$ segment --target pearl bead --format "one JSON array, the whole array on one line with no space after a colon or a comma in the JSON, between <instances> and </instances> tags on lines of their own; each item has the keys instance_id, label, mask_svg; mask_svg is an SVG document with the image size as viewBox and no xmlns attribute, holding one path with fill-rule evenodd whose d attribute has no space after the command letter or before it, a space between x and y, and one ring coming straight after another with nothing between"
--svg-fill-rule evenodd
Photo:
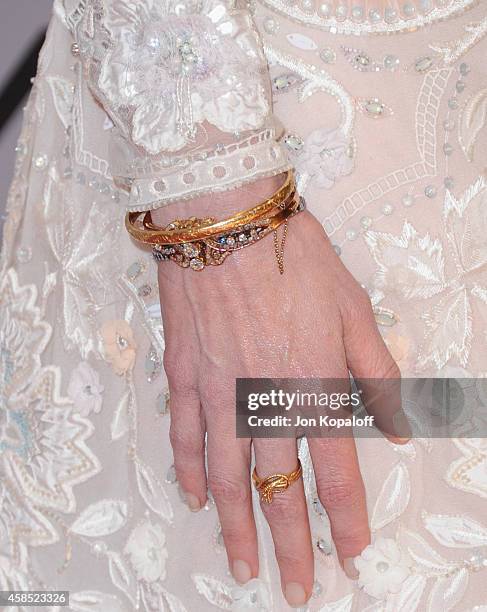
<instances>
[{"instance_id":1,"label":"pearl bead","mask_svg":"<svg viewBox=\"0 0 487 612\"><path fill-rule=\"evenodd\" d=\"M328 3L322 3L319 8L320 13L324 16L326 17L330 15L331 13L331 5Z\"/></svg>"},{"instance_id":2,"label":"pearl bead","mask_svg":"<svg viewBox=\"0 0 487 612\"><path fill-rule=\"evenodd\" d=\"M371 224L372 226L372 221L371 217L367 216L365 216L360 219L360 223L363 228L366 229L370 228Z\"/></svg>"},{"instance_id":3,"label":"pearl bead","mask_svg":"<svg viewBox=\"0 0 487 612\"><path fill-rule=\"evenodd\" d=\"M390 203L384 203L381 209L383 214L388 216L392 214L394 209L393 205Z\"/></svg>"},{"instance_id":4,"label":"pearl bead","mask_svg":"<svg viewBox=\"0 0 487 612\"><path fill-rule=\"evenodd\" d=\"M435 186L433 185L428 185L427 187L426 185L424 192L426 196L426 197L430 198L430 199L435 197L437 193L437 190Z\"/></svg>"},{"instance_id":5,"label":"pearl bead","mask_svg":"<svg viewBox=\"0 0 487 612\"><path fill-rule=\"evenodd\" d=\"M343 19L347 16L348 8L347 6L342 4L343 5L338 5L336 9L336 14L337 18L339 18Z\"/></svg>"},{"instance_id":6,"label":"pearl bead","mask_svg":"<svg viewBox=\"0 0 487 612\"><path fill-rule=\"evenodd\" d=\"M351 241L354 241L358 236L357 232L353 229L349 229L346 233L346 238Z\"/></svg>"},{"instance_id":7,"label":"pearl bead","mask_svg":"<svg viewBox=\"0 0 487 612\"><path fill-rule=\"evenodd\" d=\"M386 69L392 70L398 67L400 61L398 57L393 55L386 55L384 59L384 65Z\"/></svg>"},{"instance_id":8,"label":"pearl bead","mask_svg":"<svg viewBox=\"0 0 487 612\"><path fill-rule=\"evenodd\" d=\"M302 3L302 8L306 11L312 11L314 8L314 1L312 0L302 0L301 5Z\"/></svg>"},{"instance_id":9,"label":"pearl bead","mask_svg":"<svg viewBox=\"0 0 487 612\"><path fill-rule=\"evenodd\" d=\"M364 12L363 7L359 6L354 6L351 11L353 19L358 20L362 20L364 15Z\"/></svg>"},{"instance_id":10,"label":"pearl bead","mask_svg":"<svg viewBox=\"0 0 487 612\"><path fill-rule=\"evenodd\" d=\"M379 10L377 9L371 9L369 12L369 19L371 23L378 23L381 19L381 14Z\"/></svg>"},{"instance_id":11,"label":"pearl bead","mask_svg":"<svg viewBox=\"0 0 487 612\"><path fill-rule=\"evenodd\" d=\"M444 154L448 156L452 154L453 150L452 144L446 143L443 145L443 150Z\"/></svg>"},{"instance_id":12,"label":"pearl bead","mask_svg":"<svg viewBox=\"0 0 487 612\"><path fill-rule=\"evenodd\" d=\"M405 207L409 207L413 205L414 201L414 197L410 194L407 194L402 197L402 202Z\"/></svg>"}]
</instances>

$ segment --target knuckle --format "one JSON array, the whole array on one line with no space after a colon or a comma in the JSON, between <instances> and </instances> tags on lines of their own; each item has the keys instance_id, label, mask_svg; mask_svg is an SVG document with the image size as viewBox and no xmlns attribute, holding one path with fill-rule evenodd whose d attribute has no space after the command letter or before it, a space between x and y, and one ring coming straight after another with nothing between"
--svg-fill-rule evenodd
<instances>
[{"instance_id":1,"label":"knuckle","mask_svg":"<svg viewBox=\"0 0 487 612\"><path fill-rule=\"evenodd\" d=\"M362 489L355 483L343 480L344 481L336 482L317 483L320 500L326 509L339 509L345 507L349 508L357 506L359 504L362 497Z\"/></svg>"},{"instance_id":2,"label":"knuckle","mask_svg":"<svg viewBox=\"0 0 487 612\"><path fill-rule=\"evenodd\" d=\"M303 518L303 510L300 504L296 503L296 500L285 492L282 494L275 494L271 503L269 504L261 501L261 507L266 519L270 523L279 523L279 525L293 525Z\"/></svg>"},{"instance_id":3,"label":"knuckle","mask_svg":"<svg viewBox=\"0 0 487 612\"><path fill-rule=\"evenodd\" d=\"M221 530L222 528L222 533L226 547L229 548L235 549L247 546L249 541L249 535L243 527L239 528L235 527L230 527L222 523Z\"/></svg>"},{"instance_id":4,"label":"knuckle","mask_svg":"<svg viewBox=\"0 0 487 612\"><path fill-rule=\"evenodd\" d=\"M237 480L220 473L210 473L208 484L210 490L215 499L218 501L230 504L240 504L248 502L250 498L249 486L245 482Z\"/></svg>"},{"instance_id":5,"label":"knuckle","mask_svg":"<svg viewBox=\"0 0 487 612\"><path fill-rule=\"evenodd\" d=\"M303 566L303 560L297 549L295 552L286 548L284 551L281 547L277 546L276 545L276 558L280 568L285 568L289 571Z\"/></svg>"}]
</instances>

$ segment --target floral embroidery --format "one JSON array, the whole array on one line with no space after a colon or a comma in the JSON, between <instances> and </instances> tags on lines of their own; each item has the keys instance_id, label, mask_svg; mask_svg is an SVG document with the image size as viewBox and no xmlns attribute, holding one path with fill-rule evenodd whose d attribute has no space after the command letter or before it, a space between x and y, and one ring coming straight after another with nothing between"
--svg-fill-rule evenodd
<instances>
[{"instance_id":1,"label":"floral embroidery","mask_svg":"<svg viewBox=\"0 0 487 612\"><path fill-rule=\"evenodd\" d=\"M112 320L104 323L100 331L102 338L105 358L112 366L114 372L118 375L123 375L132 369L135 363L136 353L137 346L134 339L133 332L129 324L123 320Z\"/></svg>"},{"instance_id":2,"label":"floral embroidery","mask_svg":"<svg viewBox=\"0 0 487 612\"><path fill-rule=\"evenodd\" d=\"M232 602L229 610L243 612L255 612L253 611L265 612L271 610L271 603L269 591L265 582L259 579L252 579L244 585L233 588L231 592Z\"/></svg>"},{"instance_id":3,"label":"floral embroidery","mask_svg":"<svg viewBox=\"0 0 487 612\"><path fill-rule=\"evenodd\" d=\"M411 573L409 568L410 560L404 555L395 541L391 539L378 538L375 543L366 547L359 557L355 558L355 565L359 573L358 584L367 594L378 599L383 599L390 593L398 593L403 583Z\"/></svg>"},{"instance_id":4,"label":"floral embroidery","mask_svg":"<svg viewBox=\"0 0 487 612\"><path fill-rule=\"evenodd\" d=\"M164 579L166 575L166 571L165 567L168 554L165 544L166 538L162 527L158 524L154 524L149 521L146 521L133 529L127 542L124 551L129 557L139 580L144 580L148 582L153 582Z\"/></svg>"},{"instance_id":5,"label":"floral embroidery","mask_svg":"<svg viewBox=\"0 0 487 612\"><path fill-rule=\"evenodd\" d=\"M308 172L316 187L326 189L332 188L337 178L350 174L353 170L354 164L350 149L350 142L340 128L334 129L320 129L312 131L305 140L304 149L296 156L295 165L297 172Z\"/></svg>"},{"instance_id":6,"label":"floral embroidery","mask_svg":"<svg viewBox=\"0 0 487 612\"><path fill-rule=\"evenodd\" d=\"M73 402L76 409L81 415L87 417L92 412L98 414L101 410L103 399L102 395L105 388L100 383L100 378L98 373L86 362L80 362L72 373L68 385L67 394Z\"/></svg>"},{"instance_id":7,"label":"floral embroidery","mask_svg":"<svg viewBox=\"0 0 487 612\"><path fill-rule=\"evenodd\" d=\"M244 131L261 127L269 111L266 92L260 70L263 58L250 34L242 30L251 26L245 12L237 10L226 0L205 0L201 3L187 3L183 8L157 0L141 0L134 9L119 1L110 2L103 24L111 34L109 49L102 48L98 53L100 65L94 89L108 104L116 124L125 126L127 114L131 115L131 137L134 143L142 147L150 154L179 150L195 138L196 125L206 121L225 132ZM88 38L86 45L90 52L94 50Z\"/></svg>"},{"instance_id":8,"label":"floral embroidery","mask_svg":"<svg viewBox=\"0 0 487 612\"><path fill-rule=\"evenodd\" d=\"M472 299L475 298L487 304L487 249L485 242L487 218L482 204L487 182L484 177L479 177L465 192L458 201L448 189L445 194L443 215L446 244L428 234L421 236L411 223L405 221L401 236L371 231L366 232L365 239L378 265L376 276L376 285L381 298L408 300L412 306L416 306L425 327L425 338L419 350L418 371L432 363L438 370L455 357L463 367L467 365L472 341Z\"/></svg>"}]
</instances>

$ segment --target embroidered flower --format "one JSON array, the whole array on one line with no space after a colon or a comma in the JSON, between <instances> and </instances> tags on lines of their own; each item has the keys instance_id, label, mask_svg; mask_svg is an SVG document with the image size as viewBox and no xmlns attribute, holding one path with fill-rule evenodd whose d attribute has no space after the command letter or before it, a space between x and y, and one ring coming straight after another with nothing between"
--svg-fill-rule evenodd
<instances>
[{"instance_id":1,"label":"embroidered flower","mask_svg":"<svg viewBox=\"0 0 487 612\"><path fill-rule=\"evenodd\" d=\"M100 331L103 343L105 358L111 364L114 371L117 375L123 375L134 367L137 346L134 339L133 332L129 324L124 320L111 320L103 324Z\"/></svg>"},{"instance_id":2,"label":"embroidered flower","mask_svg":"<svg viewBox=\"0 0 487 612\"><path fill-rule=\"evenodd\" d=\"M105 388L100 383L99 374L86 362L80 362L76 368L72 372L68 385L67 394L73 402L76 409L81 415L87 417L92 412L98 414L101 410L103 399L102 395Z\"/></svg>"},{"instance_id":3,"label":"embroidered flower","mask_svg":"<svg viewBox=\"0 0 487 612\"><path fill-rule=\"evenodd\" d=\"M377 265L375 288L379 301L387 297L389 307L396 311L402 307L402 321L406 328L415 330L415 336L423 339L418 349L414 368L415 372L431 371L432 376L447 364L467 367L473 339L473 322L487 302L487 248L485 238L487 231L487 217L485 213L485 195L487 191L487 181L482 175L468 187L458 199L447 189L444 198L441 233L446 237L443 241L427 232L422 234L409 222L405 221L400 235L370 230L365 233L365 239Z\"/></svg>"},{"instance_id":4,"label":"embroidered flower","mask_svg":"<svg viewBox=\"0 0 487 612\"><path fill-rule=\"evenodd\" d=\"M359 573L358 584L367 594L378 599L383 599L389 594L399 593L403 583L410 574L409 560L393 539L378 538L375 542L364 549L359 557L355 557L355 565Z\"/></svg>"},{"instance_id":5,"label":"embroidered flower","mask_svg":"<svg viewBox=\"0 0 487 612\"><path fill-rule=\"evenodd\" d=\"M317 188L328 189L332 187L338 177L350 174L355 166L350 153L350 142L340 128L334 129L318 129L311 132L305 140L303 150L295 158L295 167L298 172L309 174Z\"/></svg>"},{"instance_id":6,"label":"embroidered flower","mask_svg":"<svg viewBox=\"0 0 487 612\"><path fill-rule=\"evenodd\" d=\"M153 524L147 520L133 529L124 548L124 552L128 555L136 573L138 579L153 582L160 579L164 579L166 575L166 571L165 567L168 554L165 544L166 538L161 526L157 524Z\"/></svg>"},{"instance_id":7,"label":"embroidered flower","mask_svg":"<svg viewBox=\"0 0 487 612\"><path fill-rule=\"evenodd\" d=\"M82 47L82 53L90 65L90 73L95 75L93 86L96 94L107 102L114 121L125 133L129 131L133 141L151 154L178 150L195 138L195 125L206 121L226 132L244 131L261 127L269 111L262 68L265 61L255 35L250 31L247 11L236 9L231 0L203 0L199 2L176 3L159 0L140 0L129 9L125 2L116 1L109 3L103 21L104 31L110 33L106 46L94 47L88 37Z\"/></svg>"},{"instance_id":8,"label":"embroidered flower","mask_svg":"<svg viewBox=\"0 0 487 612\"><path fill-rule=\"evenodd\" d=\"M271 606L269 591L267 585L261 579L252 579L244 585L234 587L231 592L232 602L229 610L243 612L265 612L271 610Z\"/></svg>"}]
</instances>

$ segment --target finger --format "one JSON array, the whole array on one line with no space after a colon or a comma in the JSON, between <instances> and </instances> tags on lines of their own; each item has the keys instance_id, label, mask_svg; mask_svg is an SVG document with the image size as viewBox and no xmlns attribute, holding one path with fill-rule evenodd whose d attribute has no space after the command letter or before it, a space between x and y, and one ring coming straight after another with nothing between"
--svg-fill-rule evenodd
<instances>
[{"instance_id":1,"label":"finger","mask_svg":"<svg viewBox=\"0 0 487 612\"><path fill-rule=\"evenodd\" d=\"M395 443L403 444L408 442L411 436L411 431L401 405L401 394L400 371L383 340L376 323L368 296L364 291L342 315L345 352L348 366L362 392L362 396L368 412L374 416L375 424L388 439Z\"/></svg>"},{"instance_id":2,"label":"finger","mask_svg":"<svg viewBox=\"0 0 487 612\"><path fill-rule=\"evenodd\" d=\"M215 500L228 559L229 567L236 581L242 584L259 575L257 533L253 514L250 483L250 439L238 439L217 429L216 424L212 423L208 436L208 467L209 487Z\"/></svg>"},{"instance_id":3,"label":"finger","mask_svg":"<svg viewBox=\"0 0 487 612\"><path fill-rule=\"evenodd\" d=\"M359 467L355 444L353 437L344 437L341 433L340 437L323 439L315 438L310 438L308 442L315 473L318 496L329 517L331 525L331 532L337 551L338 557L345 571L350 578L357 578L357 573L353 564L353 557L358 556L370 542L370 532L369 528L364 485Z\"/></svg>"},{"instance_id":4,"label":"finger","mask_svg":"<svg viewBox=\"0 0 487 612\"><path fill-rule=\"evenodd\" d=\"M309 523L302 479L302 477L282 493L276 493L270 503L261 502L261 506L270 527L274 543L276 556L280 571L282 589L285 597L290 606L303 606L311 594L314 577L313 556ZM274 474L287 474L295 470L298 462L296 439L255 439L254 444L256 470L259 477L264 478Z\"/></svg>"},{"instance_id":5,"label":"finger","mask_svg":"<svg viewBox=\"0 0 487 612\"><path fill-rule=\"evenodd\" d=\"M206 502L207 496L207 484L205 462L205 423L203 414L201 410L199 395L193 390L182 390L174 387L169 383L171 409L170 413L171 419L169 435L173 451L175 470L181 493L191 511L196 512L202 508Z\"/></svg>"}]
</instances>

